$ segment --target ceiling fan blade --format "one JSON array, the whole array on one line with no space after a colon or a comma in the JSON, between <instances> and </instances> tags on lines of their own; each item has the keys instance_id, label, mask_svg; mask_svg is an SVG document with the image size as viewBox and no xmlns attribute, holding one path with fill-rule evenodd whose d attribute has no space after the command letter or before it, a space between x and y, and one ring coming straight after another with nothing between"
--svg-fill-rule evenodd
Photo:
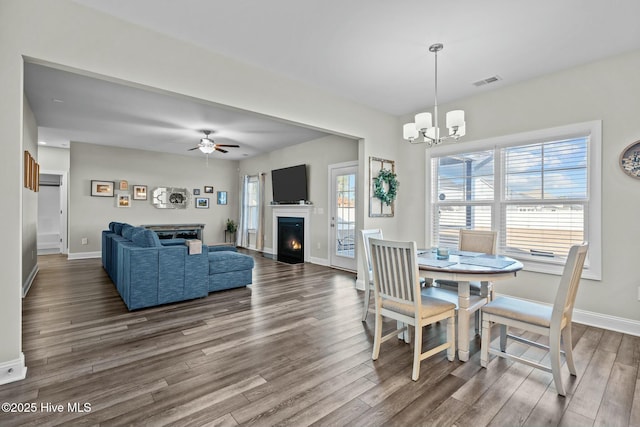
<instances>
[{"instance_id":1,"label":"ceiling fan blade","mask_svg":"<svg viewBox=\"0 0 640 427\"><path fill-rule=\"evenodd\" d=\"M219 151L223 153L228 153L228 151L220 148L217 146L216 145L215 150Z\"/></svg>"},{"instance_id":2,"label":"ceiling fan blade","mask_svg":"<svg viewBox=\"0 0 640 427\"><path fill-rule=\"evenodd\" d=\"M188 151L192 151L200 148L200 146L199 146L186 150Z\"/></svg>"},{"instance_id":3,"label":"ceiling fan blade","mask_svg":"<svg viewBox=\"0 0 640 427\"><path fill-rule=\"evenodd\" d=\"M217 147L228 147L237 148L241 147L239 145L231 144L216 144Z\"/></svg>"}]
</instances>

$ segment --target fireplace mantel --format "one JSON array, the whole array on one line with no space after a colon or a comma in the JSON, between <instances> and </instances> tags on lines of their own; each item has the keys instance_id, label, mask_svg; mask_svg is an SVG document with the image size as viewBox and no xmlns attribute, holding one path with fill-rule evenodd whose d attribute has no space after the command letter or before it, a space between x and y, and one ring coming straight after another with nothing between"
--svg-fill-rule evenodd
<instances>
[{"instance_id":1,"label":"fireplace mantel","mask_svg":"<svg viewBox=\"0 0 640 427\"><path fill-rule=\"evenodd\" d=\"M311 238L310 240L311 218L311 211L314 207L310 205L270 205L273 213L272 220L272 248L274 257L277 259L277 250L278 238L277 233L278 227L277 222L279 217L288 217L303 218L305 223L304 232L304 261L309 262L310 258Z\"/></svg>"}]
</instances>

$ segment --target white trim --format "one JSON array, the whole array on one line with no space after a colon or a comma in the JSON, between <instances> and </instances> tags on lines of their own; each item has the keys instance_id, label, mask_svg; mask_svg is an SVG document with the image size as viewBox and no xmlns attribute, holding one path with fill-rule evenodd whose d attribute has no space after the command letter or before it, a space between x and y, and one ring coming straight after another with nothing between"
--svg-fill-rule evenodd
<instances>
[{"instance_id":1,"label":"white trim","mask_svg":"<svg viewBox=\"0 0 640 427\"><path fill-rule=\"evenodd\" d=\"M24 298L27 294L34 281L36 276L39 271L39 267L37 263L33 268L22 287L22 297Z\"/></svg>"},{"instance_id":2,"label":"white trim","mask_svg":"<svg viewBox=\"0 0 640 427\"><path fill-rule=\"evenodd\" d=\"M7 384L13 382L22 380L26 378L27 367L26 367L24 359L24 355L21 351L19 358L2 363L0 363L0 385Z\"/></svg>"},{"instance_id":3,"label":"white trim","mask_svg":"<svg viewBox=\"0 0 640 427\"><path fill-rule=\"evenodd\" d=\"M102 254L101 251L97 251L93 252L86 252L72 253L68 253L68 257L67 255L68 260L86 259L97 258L101 258Z\"/></svg>"},{"instance_id":4,"label":"white trim","mask_svg":"<svg viewBox=\"0 0 640 427\"><path fill-rule=\"evenodd\" d=\"M344 269L357 272L358 268L358 238L355 239L354 256L353 260L355 269L354 270L337 265L336 261L337 257L335 251L336 229L332 224L332 218L336 212L335 199L335 189L333 175L333 171L339 169L351 168L355 169L356 181L355 195L356 207L356 222L354 232L357 233L358 227L358 182L360 174L359 161L348 161L329 165L328 164L327 185L327 204L328 208L327 217L327 246L328 266L333 268Z\"/></svg>"},{"instance_id":5,"label":"white trim","mask_svg":"<svg viewBox=\"0 0 640 427\"><path fill-rule=\"evenodd\" d=\"M363 279L359 278L357 278L355 282L355 287L357 290L364 291L365 289L365 282Z\"/></svg>"},{"instance_id":6,"label":"white trim","mask_svg":"<svg viewBox=\"0 0 640 427\"><path fill-rule=\"evenodd\" d=\"M314 257L310 257L309 262L313 264L330 267L329 266L329 260L325 258Z\"/></svg>"},{"instance_id":7,"label":"white trim","mask_svg":"<svg viewBox=\"0 0 640 427\"><path fill-rule=\"evenodd\" d=\"M635 336L640 336L640 321L613 316L574 308L572 322L623 333ZM509 295L496 293L496 296L502 296L518 300L527 301L545 305L550 307L553 305L533 300L523 298L515 297Z\"/></svg>"},{"instance_id":8,"label":"white trim","mask_svg":"<svg viewBox=\"0 0 640 427\"><path fill-rule=\"evenodd\" d=\"M583 270L582 278L596 280L602 280L602 158L602 124L601 120L590 121L496 137L456 144L445 144L436 146L426 150L425 172L426 194L425 229L426 235L424 240L433 246L430 216L432 209L431 193L432 179L431 156L437 157L475 151L530 144L554 140L590 136L589 149L589 206L587 216L589 223L587 229L589 234L585 240L589 241L588 263ZM563 266L524 259L524 270L557 275L562 275Z\"/></svg>"}]
</instances>

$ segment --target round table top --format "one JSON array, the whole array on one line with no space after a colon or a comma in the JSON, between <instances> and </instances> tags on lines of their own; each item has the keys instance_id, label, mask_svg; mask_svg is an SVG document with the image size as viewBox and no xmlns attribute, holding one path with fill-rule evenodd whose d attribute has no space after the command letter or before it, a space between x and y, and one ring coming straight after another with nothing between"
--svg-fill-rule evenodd
<instances>
[{"instance_id":1,"label":"round table top","mask_svg":"<svg viewBox=\"0 0 640 427\"><path fill-rule=\"evenodd\" d=\"M522 263L512 258L501 255L493 255L461 252L460 254L454 253L445 258L439 258L434 250L422 250L418 252L418 263L421 270L433 271L433 272L478 274L479 275L512 274L520 270L524 267Z\"/></svg>"}]
</instances>

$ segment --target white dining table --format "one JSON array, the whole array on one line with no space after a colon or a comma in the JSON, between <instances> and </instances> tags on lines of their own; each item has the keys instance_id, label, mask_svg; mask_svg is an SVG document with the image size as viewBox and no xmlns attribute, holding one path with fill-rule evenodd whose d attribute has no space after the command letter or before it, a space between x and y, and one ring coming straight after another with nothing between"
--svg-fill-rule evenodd
<instances>
[{"instance_id":1,"label":"white dining table","mask_svg":"<svg viewBox=\"0 0 640 427\"><path fill-rule=\"evenodd\" d=\"M469 326L471 314L488 302L488 283L513 277L523 268L523 264L515 259L500 255L491 255L472 252L452 251L445 259L439 259L435 250L426 249L418 251L418 262L421 276L433 280L445 280L458 282L457 304L458 310L457 328L458 354L459 360L465 361L469 360L470 336ZM476 281L483 283L480 296L471 295L469 282ZM427 295L442 297L443 291L438 288L427 288L422 291Z\"/></svg>"}]
</instances>

